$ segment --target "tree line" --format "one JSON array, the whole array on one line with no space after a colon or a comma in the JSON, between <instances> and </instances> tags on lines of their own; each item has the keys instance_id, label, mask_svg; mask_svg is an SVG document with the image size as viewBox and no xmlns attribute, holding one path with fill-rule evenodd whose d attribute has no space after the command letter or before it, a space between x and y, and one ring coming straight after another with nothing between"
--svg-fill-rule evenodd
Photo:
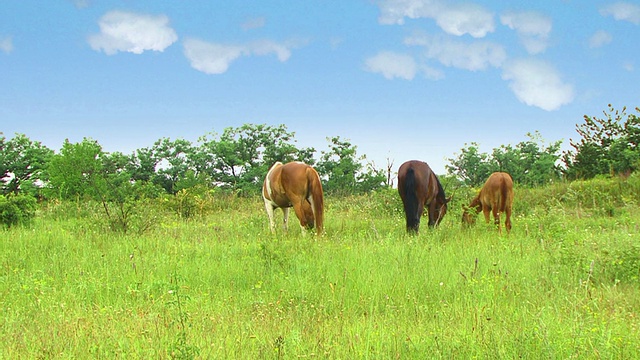
<instances>
[{"instance_id":1,"label":"tree line","mask_svg":"<svg viewBox=\"0 0 640 360\"><path fill-rule=\"evenodd\" d=\"M106 153L95 139L86 138L75 144L66 139L58 153L22 134L16 134L11 140L0 135L0 170L1 190L3 194L27 194L47 198L70 199L89 197L100 200L122 188L136 188L137 192L176 194L181 190L198 186L209 187L241 194L254 194L260 191L264 175L275 161L287 162L297 160L314 165L321 175L326 193L364 193L385 185L386 175L380 170L366 162L366 156L357 154L357 147L339 136L328 138L329 145L327 150L321 151L319 159L314 159L315 149L308 147L297 147L293 132L288 131L285 125L272 126L266 125L246 124L239 127L227 127L221 134L211 133L200 137L196 143L183 139L162 138L149 147L138 149L129 155L118 152Z\"/></svg>"},{"instance_id":2,"label":"tree line","mask_svg":"<svg viewBox=\"0 0 640 360\"><path fill-rule=\"evenodd\" d=\"M221 134L212 132L200 137L195 143L182 139L162 138L149 147L138 149L130 154L105 152L97 140L86 138L76 144L66 140L60 150L56 152L22 134L17 134L9 140L0 133L0 190L3 195L20 194L43 198L73 199L90 198L107 202L124 197L157 196L161 194L176 194L182 190L197 187L211 188L240 194L253 195L259 192L264 175L274 162L303 161L314 166L321 176L325 192L344 194L364 193L392 185L391 167L379 168L368 162L365 155L358 155L356 145L338 136L328 138L328 148L315 157L316 148L297 146L294 133L289 131L285 125L246 124L241 126L225 128ZM479 152L479 143L465 144L460 153L448 160L447 175L469 186L480 186L492 171L504 171L509 172L520 186L536 186L559 180L588 179L599 175L628 174L636 170L640 164L640 152L638 145L640 138L640 108L635 108L637 114L628 114L626 108L617 111L610 105L603 117L584 116L584 122L576 125L578 140L570 140L571 150L560 152L562 140L546 144L538 132L527 134L528 140L512 145L503 145L488 153Z\"/></svg>"}]
</instances>

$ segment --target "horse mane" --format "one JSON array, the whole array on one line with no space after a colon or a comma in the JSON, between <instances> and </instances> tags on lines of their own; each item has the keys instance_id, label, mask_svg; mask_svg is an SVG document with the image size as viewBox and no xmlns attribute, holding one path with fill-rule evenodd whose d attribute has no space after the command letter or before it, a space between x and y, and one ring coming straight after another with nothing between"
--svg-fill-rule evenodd
<instances>
[{"instance_id":1,"label":"horse mane","mask_svg":"<svg viewBox=\"0 0 640 360\"><path fill-rule=\"evenodd\" d=\"M438 190L437 196L442 198L442 202L446 202L446 195L443 187L441 184L441 183L438 178L432 170L433 179L434 177L435 179L437 184Z\"/></svg>"}]
</instances>

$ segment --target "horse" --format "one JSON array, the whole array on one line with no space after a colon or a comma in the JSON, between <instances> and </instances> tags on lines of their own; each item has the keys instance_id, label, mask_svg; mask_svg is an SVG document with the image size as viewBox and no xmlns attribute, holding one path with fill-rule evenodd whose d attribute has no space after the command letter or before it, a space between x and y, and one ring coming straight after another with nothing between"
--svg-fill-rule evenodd
<instances>
[{"instance_id":1,"label":"horse","mask_svg":"<svg viewBox=\"0 0 640 360\"><path fill-rule=\"evenodd\" d=\"M264 180L262 194L266 210L269 217L271 233L275 233L274 210L281 207L284 214L284 229L288 230L288 222L289 208L293 207L303 231L315 227L318 235L323 233L323 190L319 175L313 167L302 162L291 162L284 164L277 161L269 170Z\"/></svg>"},{"instance_id":2,"label":"horse","mask_svg":"<svg viewBox=\"0 0 640 360\"><path fill-rule=\"evenodd\" d=\"M418 233L420 224L420 219L423 213L425 206L427 206L429 220L428 224L430 228L438 225L447 211L447 204L451 199L446 197L443 187L438 178L431 169L427 163L416 160L412 160L406 162L401 165L398 171L398 191L403 203L406 217L406 229L408 233Z\"/></svg>"},{"instance_id":3,"label":"horse","mask_svg":"<svg viewBox=\"0 0 640 360\"><path fill-rule=\"evenodd\" d=\"M502 172L494 172L488 178L477 196L471 202L468 207L465 207L462 216L463 224L470 225L475 223L475 217L481 210L484 214L486 223L490 223L490 210L493 213L494 221L498 228L499 233L501 233L500 215L503 211L506 215L505 224L508 234L512 228L511 219L512 206L514 198L513 183L512 177L508 173ZM476 213L472 214L468 213L470 209L475 209Z\"/></svg>"}]
</instances>

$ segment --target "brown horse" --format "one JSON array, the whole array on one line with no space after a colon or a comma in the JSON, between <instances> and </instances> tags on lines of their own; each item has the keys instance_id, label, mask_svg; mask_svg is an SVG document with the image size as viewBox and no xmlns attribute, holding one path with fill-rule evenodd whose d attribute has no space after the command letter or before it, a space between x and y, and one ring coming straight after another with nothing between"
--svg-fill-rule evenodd
<instances>
[{"instance_id":1,"label":"brown horse","mask_svg":"<svg viewBox=\"0 0 640 360\"><path fill-rule=\"evenodd\" d=\"M508 233L511 229L511 215L514 196L512 177L508 173L502 172L494 172L489 177L478 194L472 201L469 206L465 208L462 216L463 224L475 224L475 216L482 210L487 224L490 222L490 210L493 214L494 222L497 226L501 234L500 215L503 211L506 215L505 224ZM470 209L475 209L476 213L472 214L468 213Z\"/></svg>"},{"instance_id":2,"label":"brown horse","mask_svg":"<svg viewBox=\"0 0 640 360\"><path fill-rule=\"evenodd\" d=\"M284 228L287 229L289 208L293 207L302 229L311 228L315 225L318 236L323 233L323 189L318 173L310 166L301 162L290 162L284 165L280 162L276 162L270 169L265 177L262 193L267 213L269 217L271 231L275 234L274 209L282 208L284 215Z\"/></svg>"},{"instance_id":3,"label":"brown horse","mask_svg":"<svg viewBox=\"0 0 640 360\"><path fill-rule=\"evenodd\" d=\"M398 171L398 188L399 194L403 202L406 219L406 230L417 234L419 230L420 220L426 205L428 207L429 227L437 226L447 212L447 204L451 198L447 198L440 182L427 163L421 161L414 160L405 162L401 165Z\"/></svg>"}]
</instances>

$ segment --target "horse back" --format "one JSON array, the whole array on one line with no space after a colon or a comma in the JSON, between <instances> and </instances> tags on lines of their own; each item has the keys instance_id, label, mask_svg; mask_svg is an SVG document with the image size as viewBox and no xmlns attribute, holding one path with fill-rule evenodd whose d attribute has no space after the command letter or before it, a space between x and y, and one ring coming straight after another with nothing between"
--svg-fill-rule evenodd
<instances>
[{"instance_id":1,"label":"horse back","mask_svg":"<svg viewBox=\"0 0 640 360\"><path fill-rule=\"evenodd\" d=\"M494 203L498 211L503 212L507 207L511 207L513 200L513 181L511 177L508 173L500 172L496 172L491 174L483 186L479 195L478 196L479 201L482 205L492 207ZM474 200L472 204L478 202Z\"/></svg>"},{"instance_id":2,"label":"horse back","mask_svg":"<svg viewBox=\"0 0 640 360\"><path fill-rule=\"evenodd\" d=\"M405 196L407 191L415 191L415 195L425 203L431 203L440 192L440 187L439 182L435 174L426 162L416 160L412 160L406 162L401 165L398 171L398 186L401 198Z\"/></svg>"}]
</instances>

